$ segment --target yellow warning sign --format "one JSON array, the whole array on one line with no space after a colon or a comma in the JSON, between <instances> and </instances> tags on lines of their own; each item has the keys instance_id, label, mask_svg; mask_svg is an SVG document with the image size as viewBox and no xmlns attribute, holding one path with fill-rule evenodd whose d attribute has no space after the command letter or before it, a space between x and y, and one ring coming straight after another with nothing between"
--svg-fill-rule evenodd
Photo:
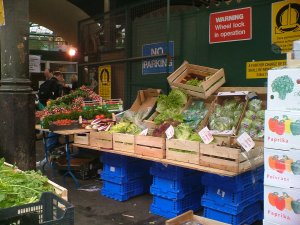
<instances>
[{"instance_id":1,"label":"yellow warning sign","mask_svg":"<svg viewBox=\"0 0 300 225\"><path fill-rule=\"evenodd\" d=\"M272 41L273 47L278 48L283 54L292 50L292 44L294 40L300 39L300 0L287 0L285 1L277 2L272 4Z\"/></svg>"},{"instance_id":2,"label":"yellow warning sign","mask_svg":"<svg viewBox=\"0 0 300 225\"><path fill-rule=\"evenodd\" d=\"M4 9L3 0L0 0L0 26L6 25L5 24L5 16Z\"/></svg>"},{"instance_id":3,"label":"yellow warning sign","mask_svg":"<svg viewBox=\"0 0 300 225\"><path fill-rule=\"evenodd\" d=\"M272 69L272 68L284 66L286 65L286 60L272 60L268 61L263 61L247 62L246 65L246 79L252 79L267 78L268 72L268 70Z\"/></svg>"},{"instance_id":4,"label":"yellow warning sign","mask_svg":"<svg viewBox=\"0 0 300 225\"><path fill-rule=\"evenodd\" d=\"M99 90L99 94L102 98L107 99L111 99L111 67L110 65L106 65L104 66L100 66L98 69Z\"/></svg>"}]
</instances>

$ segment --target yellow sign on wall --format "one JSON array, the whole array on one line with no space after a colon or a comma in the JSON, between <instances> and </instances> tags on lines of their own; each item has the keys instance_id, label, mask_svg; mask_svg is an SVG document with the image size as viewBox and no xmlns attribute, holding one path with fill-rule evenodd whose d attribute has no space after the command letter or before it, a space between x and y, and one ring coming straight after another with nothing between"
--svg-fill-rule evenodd
<instances>
[{"instance_id":1,"label":"yellow sign on wall","mask_svg":"<svg viewBox=\"0 0 300 225\"><path fill-rule=\"evenodd\" d=\"M294 40L300 39L300 0L287 0L285 1L277 2L272 4L272 44L280 48L282 53L288 52L292 50L292 44Z\"/></svg>"},{"instance_id":2,"label":"yellow sign on wall","mask_svg":"<svg viewBox=\"0 0 300 225\"><path fill-rule=\"evenodd\" d=\"M0 0L0 26L6 25L5 24L5 16L4 9L3 0Z\"/></svg>"},{"instance_id":3,"label":"yellow sign on wall","mask_svg":"<svg viewBox=\"0 0 300 225\"><path fill-rule=\"evenodd\" d=\"M246 65L246 79L252 79L267 78L268 72L268 70L273 69L271 68L285 66L286 64L286 60L271 60L269 61L263 61L247 62Z\"/></svg>"},{"instance_id":4,"label":"yellow sign on wall","mask_svg":"<svg viewBox=\"0 0 300 225\"><path fill-rule=\"evenodd\" d=\"M98 68L98 72L99 88L99 94L102 98L107 99L111 99L111 66L109 65L104 65L106 66L101 66Z\"/></svg>"}]
</instances>

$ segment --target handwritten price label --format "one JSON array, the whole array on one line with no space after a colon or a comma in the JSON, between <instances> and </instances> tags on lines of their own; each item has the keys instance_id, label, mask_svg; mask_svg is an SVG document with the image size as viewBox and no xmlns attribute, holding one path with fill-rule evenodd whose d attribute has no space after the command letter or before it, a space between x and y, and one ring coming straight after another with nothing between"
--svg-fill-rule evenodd
<instances>
[{"instance_id":1,"label":"handwritten price label","mask_svg":"<svg viewBox=\"0 0 300 225\"><path fill-rule=\"evenodd\" d=\"M167 139L171 139L174 135L174 128L172 125L165 131L167 138Z\"/></svg>"},{"instance_id":2,"label":"handwritten price label","mask_svg":"<svg viewBox=\"0 0 300 225\"><path fill-rule=\"evenodd\" d=\"M249 135L245 132L237 138L238 143L248 152L253 148L255 147L255 143Z\"/></svg>"},{"instance_id":3,"label":"handwritten price label","mask_svg":"<svg viewBox=\"0 0 300 225\"><path fill-rule=\"evenodd\" d=\"M207 126L204 128L198 133L201 138L205 144L208 144L212 142L214 138L213 137L212 133L210 131Z\"/></svg>"},{"instance_id":4,"label":"handwritten price label","mask_svg":"<svg viewBox=\"0 0 300 225\"><path fill-rule=\"evenodd\" d=\"M148 132L148 128L144 129L140 134L140 135L145 136L147 136Z\"/></svg>"}]
</instances>

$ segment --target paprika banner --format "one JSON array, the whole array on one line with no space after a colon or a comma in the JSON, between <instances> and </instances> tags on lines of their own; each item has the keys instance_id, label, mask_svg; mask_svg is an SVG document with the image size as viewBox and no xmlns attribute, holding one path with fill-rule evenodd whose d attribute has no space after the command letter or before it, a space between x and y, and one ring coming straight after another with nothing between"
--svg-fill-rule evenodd
<instances>
[{"instance_id":1,"label":"paprika banner","mask_svg":"<svg viewBox=\"0 0 300 225\"><path fill-rule=\"evenodd\" d=\"M230 42L235 41L248 40L252 39L252 7L247 7L243 8L225 11L218 12L210 14L209 38L209 43L211 44L223 42Z\"/></svg>"},{"instance_id":2,"label":"paprika banner","mask_svg":"<svg viewBox=\"0 0 300 225\"><path fill-rule=\"evenodd\" d=\"M291 51L292 47L293 41L300 39L300 0L289 0L285 1L277 2L272 4L272 25L271 29L272 35L272 39L271 41L274 46L276 46L281 53L285 53Z\"/></svg>"}]
</instances>

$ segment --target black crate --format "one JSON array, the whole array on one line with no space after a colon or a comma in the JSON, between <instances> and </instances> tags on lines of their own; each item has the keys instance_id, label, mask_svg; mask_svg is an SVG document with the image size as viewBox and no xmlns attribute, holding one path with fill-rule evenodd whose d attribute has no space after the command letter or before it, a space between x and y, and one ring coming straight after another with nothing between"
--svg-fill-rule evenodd
<instances>
[{"instance_id":1,"label":"black crate","mask_svg":"<svg viewBox=\"0 0 300 225\"><path fill-rule=\"evenodd\" d=\"M14 224L23 225L74 225L74 206L64 200L53 193L49 192L44 192L38 202L8 208L0 209L0 225L16 225Z\"/></svg>"}]
</instances>

